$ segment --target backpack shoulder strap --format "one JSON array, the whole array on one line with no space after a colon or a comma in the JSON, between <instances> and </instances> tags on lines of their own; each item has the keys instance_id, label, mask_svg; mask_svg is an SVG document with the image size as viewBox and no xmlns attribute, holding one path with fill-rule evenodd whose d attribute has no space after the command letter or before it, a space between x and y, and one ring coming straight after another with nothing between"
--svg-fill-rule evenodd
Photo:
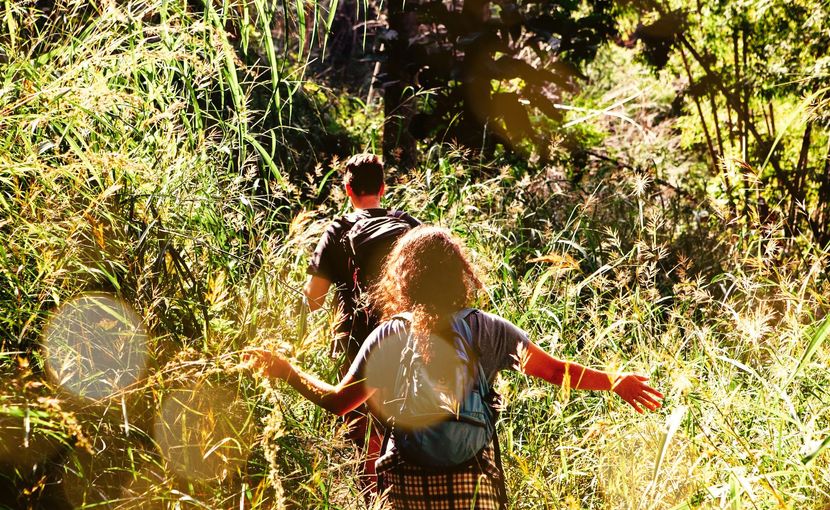
<instances>
[{"instance_id":1,"label":"backpack shoulder strap","mask_svg":"<svg viewBox=\"0 0 830 510\"><path fill-rule=\"evenodd\" d=\"M363 213L363 211L356 211L345 215L340 218L340 222L344 225L341 234L340 232L339 241L343 247L349 260L349 264L352 264L353 253L351 253L351 247L348 238L350 232L360 221L367 218Z\"/></svg>"},{"instance_id":2,"label":"backpack shoulder strap","mask_svg":"<svg viewBox=\"0 0 830 510\"><path fill-rule=\"evenodd\" d=\"M497 467L498 475L496 482L500 510L506 510L508 501L505 483L505 478L501 455L501 450L498 436L495 424L497 420L498 409L493 405L493 399L497 398L495 391L484 378L483 369L479 359L477 361L477 368L482 382L487 384L488 399L490 399L490 406L494 414L493 418L494 422L492 442L494 447L494 461ZM480 358L480 354L473 341L471 329L466 320L472 314L479 311L474 308L465 308L457 313L455 317L456 322L460 323L462 331L460 336L466 347L473 350Z\"/></svg>"},{"instance_id":3,"label":"backpack shoulder strap","mask_svg":"<svg viewBox=\"0 0 830 510\"><path fill-rule=\"evenodd\" d=\"M400 386L407 367L410 365L415 348L413 336L410 329L406 333L406 338L403 344L400 356L399 364L395 380L394 388L397 390ZM394 426L394 416L388 416L386 422L386 431L382 442L381 453L385 452L388 441ZM393 315L389 320L399 319L405 322L409 326L412 321L412 313L408 311Z\"/></svg>"},{"instance_id":4,"label":"backpack shoulder strap","mask_svg":"<svg viewBox=\"0 0 830 510\"><path fill-rule=\"evenodd\" d=\"M474 308L464 308L455 314L453 321L454 328L461 338L464 343L466 348L476 351L473 339L473 335L470 327L466 319L474 313L478 312L478 310Z\"/></svg>"},{"instance_id":5,"label":"backpack shoulder strap","mask_svg":"<svg viewBox=\"0 0 830 510\"><path fill-rule=\"evenodd\" d=\"M485 395L490 402L491 406L495 409L493 405L498 396L487 377L481 362L481 354L480 349L476 346L471 329L466 319L471 315L480 311L474 308L465 308L458 312L454 319L454 327L464 348L474 361L477 373L478 383L481 388L485 390Z\"/></svg>"},{"instance_id":6,"label":"backpack shoulder strap","mask_svg":"<svg viewBox=\"0 0 830 510\"><path fill-rule=\"evenodd\" d=\"M406 212L401 210L388 209L387 215L398 219L408 224L412 229L422 224L419 220L413 217Z\"/></svg>"},{"instance_id":7,"label":"backpack shoulder strap","mask_svg":"<svg viewBox=\"0 0 830 510\"><path fill-rule=\"evenodd\" d=\"M370 217L363 210L359 210L343 215L340 219L341 222L349 228L345 228L344 233L346 233L358 222L363 219Z\"/></svg>"},{"instance_id":8,"label":"backpack shoulder strap","mask_svg":"<svg viewBox=\"0 0 830 510\"><path fill-rule=\"evenodd\" d=\"M339 220L344 227L342 232L341 239L348 244L347 238L350 232L362 221L380 217L384 217L388 216L386 208L381 210L358 210L347 214L339 218Z\"/></svg>"}]
</instances>

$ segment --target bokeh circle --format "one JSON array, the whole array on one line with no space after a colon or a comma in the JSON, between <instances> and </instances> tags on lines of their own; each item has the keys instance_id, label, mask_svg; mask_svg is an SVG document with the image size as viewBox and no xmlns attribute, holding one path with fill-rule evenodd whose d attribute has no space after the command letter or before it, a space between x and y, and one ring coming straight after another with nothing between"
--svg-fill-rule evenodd
<instances>
[{"instance_id":1,"label":"bokeh circle","mask_svg":"<svg viewBox=\"0 0 830 510\"><path fill-rule=\"evenodd\" d=\"M78 296L62 304L50 317L44 330L43 339L48 370L61 387L77 396L96 400L112 396L136 382L143 374L148 358L148 335L141 319L127 303L109 294L97 293Z\"/></svg>"}]
</instances>

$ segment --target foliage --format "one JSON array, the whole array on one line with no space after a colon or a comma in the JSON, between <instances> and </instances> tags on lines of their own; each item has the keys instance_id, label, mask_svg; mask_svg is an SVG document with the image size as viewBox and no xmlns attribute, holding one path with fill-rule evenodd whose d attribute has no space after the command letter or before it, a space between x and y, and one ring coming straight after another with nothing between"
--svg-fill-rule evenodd
<instances>
[{"instance_id":1,"label":"foliage","mask_svg":"<svg viewBox=\"0 0 830 510\"><path fill-rule=\"evenodd\" d=\"M830 223L826 212L830 202L828 116L830 86L827 53L830 42L827 2L750 2L742 3L698 2L696 10L678 3L672 12L656 2L644 1L643 8L659 16L652 24L638 29L635 34L644 44L646 55L658 56L651 61L659 67L667 65L674 75L686 82L680 96L686 104L686 114L695 118L685 125L695 147L705 149L709 156L707 171L721 198L736 216L766 223L772 228L783 228L787 238L805 237L825 247L830 241Z\"/></svg>"},{"instance_id":2,"label":"foliage","mask_svg":"<svg viewBox=\"0 0 830 510\"><path fill-rule=\"evenodd\" d=\"M5 2L0 14L0 268L0 374L7 383L0 395L0 504L14 508L156 507L353 508L362 501L355 478L360 457L344 439L345 426L282 385L258 384L238 367L239 350L250 344L284 349L307 369L333 381L339 367L328 355L333 313L297 314L306 256L344 200L333 170L301 160L325 140L344 142L337 152L372 142L384 120L353 98L304 79L281 51L309 50L310 31L302 44L263 37L273 26L296 27L299 10L275 21L276 2L66 2L43 16L34 2ZM724 92L675 95L672 85L687 71L676 40L653 51L653 64L665 49L665 68L652 74L628 47L601 45L581 70L588 79L567 106L547 168L494 161L452 145L432 143L411 173L391 175L389 202L428 222L448 226L464 239L487 286L479 304L522 326L546 351L590 366L641 371L667 395L664 411L638 416L615 397L558 389L508 372L496 384L507 402L498 422L512 508L820 508L830 503L830 400L828 396L828 254L822 247L764 220L748 188L776 207L777 177L756 190L746 167L708 165L704 131L738 110ZM72 393L48 349L49 326L63 304L90 293L105 294L134 309L149 337L140 381L95 399ZM805 109L798 84L774 88L753 53L750 106L759 113L763 97L798 123L808 114L814 125L806 168L818 167L822 108ZM751 18L746 48L763 39L752 23L778 20L785 56L820 50L822 25L802 25L816 31L810 44L799 46L781 17ZM708 51L726 51L713 5L702 3L682 37L704 31L715 40ZM781 137L776 150L784 169L801 153L798 138ZM639 11L625 20L641 39L665 32L636 28ZM746 183L726 194L726 171L736 171ZM323 25L331 6L303 5ZM580 166L574 168L567 140L580 140ZM702 64L690 62L688 80L705 75ZM102 348L105 360L121 356L115 342ZM328 122L318 140L306 124ZM763 160L751 141L746 163ZM714 58L727 76L730 57ZM109 331L116 327L104 320L90 326Z\"/></svg>"},{"instance_id":3,"label":"foliage","mask_svg":"<svg viewBox=\"0 0 830 510\"><path fill-rule=\"evenodd\" d=\"M278 233L289 217L284 205L298 193L257 140L259 115L246 106L259 87L250 68L240 65L224 24L241 20L207 6L203 12L191 12L180 2L91 3L57 1L46 14L34 3L5 3L0 18L4 23L0 132L0 330L3 378L14 381L3 394L2 504L13 506L76 507L118 501L129 507L181 499L221 501L260 486L248 499L266 502L263 452L251 455L252 472L245 464L231 463L218 488L177 474L154 441L156 416L169 395L182 402L188 388L214 385L236 402L233 406L253 412L256 403L245 398L251 383L234 377L224 353L245 344L251 332L273 325L269 307L290 294L270 300L228 291L241 281L280 281L270 260L285 245ZM46 370L44 327L65 302L80 294L103 291L134 308L152 339L143 382L100 401L88 401L61 389L62 381ZM96 354L117 360L119 353L102 344ZM250 416L238 424L240 430L253 430ZM31 454L7 456L22 445ZM254 284L244 288L254 294L263 290ZM216 417L217 409L199 414Z\"/></svg>"},{"instance_id":4,"label":"foliage","mask_svg":"<svg viewBox=\"0 0 830 510\"><path fill-rule=\"evenodd\" d=\"M555 106L565 93L574 89L581 64L592 59L600 45L616 34L613 6L607 1L522 3L510 1L492 2L476 0L457 4L435 1L414 3L401 7L395 2L389 4L389 29L381 36L385 44L385 66L379 79L385 88L386 115L404 115L394 108L406 110L405 101L417 101L416 114L397 123L391 119L391 129L408 129L416 139L451 141L492 154L496 143L508 150L520 149L527 142L546 160L551 135L532 120L539 115L558 120L563 114ZM429 93L420 99L420 91Z\"/></svg>"}]
</instances>

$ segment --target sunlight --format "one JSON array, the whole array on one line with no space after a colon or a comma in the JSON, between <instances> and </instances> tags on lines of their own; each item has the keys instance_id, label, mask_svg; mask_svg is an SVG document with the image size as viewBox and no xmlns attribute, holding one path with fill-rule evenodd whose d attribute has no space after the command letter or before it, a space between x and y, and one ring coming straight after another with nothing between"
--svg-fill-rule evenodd
<instances>
[{"instance_id":1,"label":"sunlight","mask_svg":"<svg viewBox=\"0 0 830 510\"><path fill-rule=\"evenodd\" d=\"M702 477L700 464L695 459L693 442L680 430L670 426L677 424L667 422L664 430L651 420L635 425L605 427L598 436L602 454L599 459L599 482L608 508L670 509L685 501L691 496ZM669 421L681 419L683 415L674 415ZM672 428L671 435L665 432Z\"/></svg>"},{"instance_id":2,"label":"sunlight","mask_svg":"<svg viewBox=\"0 0 830 510\"><path fill-rule=\"evenodd\" d=\"M111 396L133 384L140 378L145 368L148 356L148 336L141 319L128 304L110 295L101 293L80 295L66 302L53 313L45 327L42 342L45 349L48 370L59 385L74 395L95 400Z\"/></svg>"},{"instance_id":3,"label":"sunlight","mask_svg":"<svg viewBox=\"0 0 830 510\"><path fill-rule=\"evenodd\" d=\"M246 411L245 405L230 387L220 385L214 386L203 380L185 388L174 390L162 398L161 411L154 427L154 435L160 451L173 471L181 478L191 481L224 481L235 476L238 470L247 460L253 438L252 418Z\"/></svg>"},{"instance_id":4,"label":"sunlight","mask_svg":"<svg viewBox=\"0 0 830 510\"><path fill-rule=\"evenodd\" d=\"M458 357L455 348L440 337L433 335L431 345L432 350L429 373L424 375L431 380L423 383L434 388L435 392L422 393L414 392L410 394L408 408L411 412L404 415L399 414L401 401L380 395L376 402L381 418L394 417L398 426L406 428L422 428L444 420L456 410L472 382L468 376L465 364ZM394 388L400 363L390 364L382 346L369 357L366 366L366 377L367 385L374 388ZM433 403L436 396L440 402L442 413L428 412L435 407Z\"/></svg>"}]
</instances>

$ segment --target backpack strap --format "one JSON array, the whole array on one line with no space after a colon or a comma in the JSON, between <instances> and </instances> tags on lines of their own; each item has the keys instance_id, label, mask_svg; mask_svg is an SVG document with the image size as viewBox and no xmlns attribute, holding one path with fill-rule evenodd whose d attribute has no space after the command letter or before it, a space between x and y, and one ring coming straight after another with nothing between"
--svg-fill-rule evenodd
<instances>
[{"instance_id":1,"label":"backpack strap","mask_svg":"<svg viewBox=\"0 0 830 510\"><path fill-rule=\"evenodd\" d=\"M500 509L507 509L508 502L505 481L505 476L501 456L500 445L496 427L494 427L492 441L494 445L494 452L495 456L494 460L499 475L496 481L497 489L499 493L498 497L500 501Z\"/></svg>"},{"instance_id":2,"label":"backpack strap","mask_svg":"<svg viewBox=\"0 0 830 510\"><path fill-rule=\"evenodd\" d=\"M487 383L487 387L489 404L494 415L494 419L493 436L491 440L494 446L494 460L498 473L498 478L495 482L497 487L499 503L501 509L506 509L508 504L507 493L505 483L505 476L502 462L500 445L495 422L497 419L498 411L494 405L497 395L495 391L489 383L484 377L483 367L480 362L480 354L473 343L472 332L466 320L470 315L479 311L473 308L466 308L457 313L454 320L461 325L462 332L459 336L465 344L465 347L473 351L479 357L476 361L481 379Z\"/></svg>"},{"instance_id":3,"label":"backpack strap","mask_svg":"<svg viewBox=\"0 0 830 510\"><path fill-rule=\"evenodd\" d=\"M474 350L472 330L466 320L469 316L478 311L476 308L465 308L456 313L453 319L453 326L459 324L461 328L461 331L456 331L459 335L464 343L464 348Z\"/></svg>"},{"instance_id":4,"label":"backpack strap","mask_svg":"<svg viewBox=\"0 0 830 510\"><path fill-rule=\"evenodd\" d=\"M394 419L391 415L386 421L379 454L379 458L385 454L394 429ZM414 348L411 332L409 332L403 349L401 353L401 358L396 377L395 387L398 387L400 380L403 375L404 367L407 363L404 363L403 358L405 354L411 356L411 353L405 352ZM412 321L412 312L407 311L396 314L389 319L391 320L398 319L404 321L410 325ZM380 489L380 476L378 476L378 484Z\"/></svg>"}]
</instances>

